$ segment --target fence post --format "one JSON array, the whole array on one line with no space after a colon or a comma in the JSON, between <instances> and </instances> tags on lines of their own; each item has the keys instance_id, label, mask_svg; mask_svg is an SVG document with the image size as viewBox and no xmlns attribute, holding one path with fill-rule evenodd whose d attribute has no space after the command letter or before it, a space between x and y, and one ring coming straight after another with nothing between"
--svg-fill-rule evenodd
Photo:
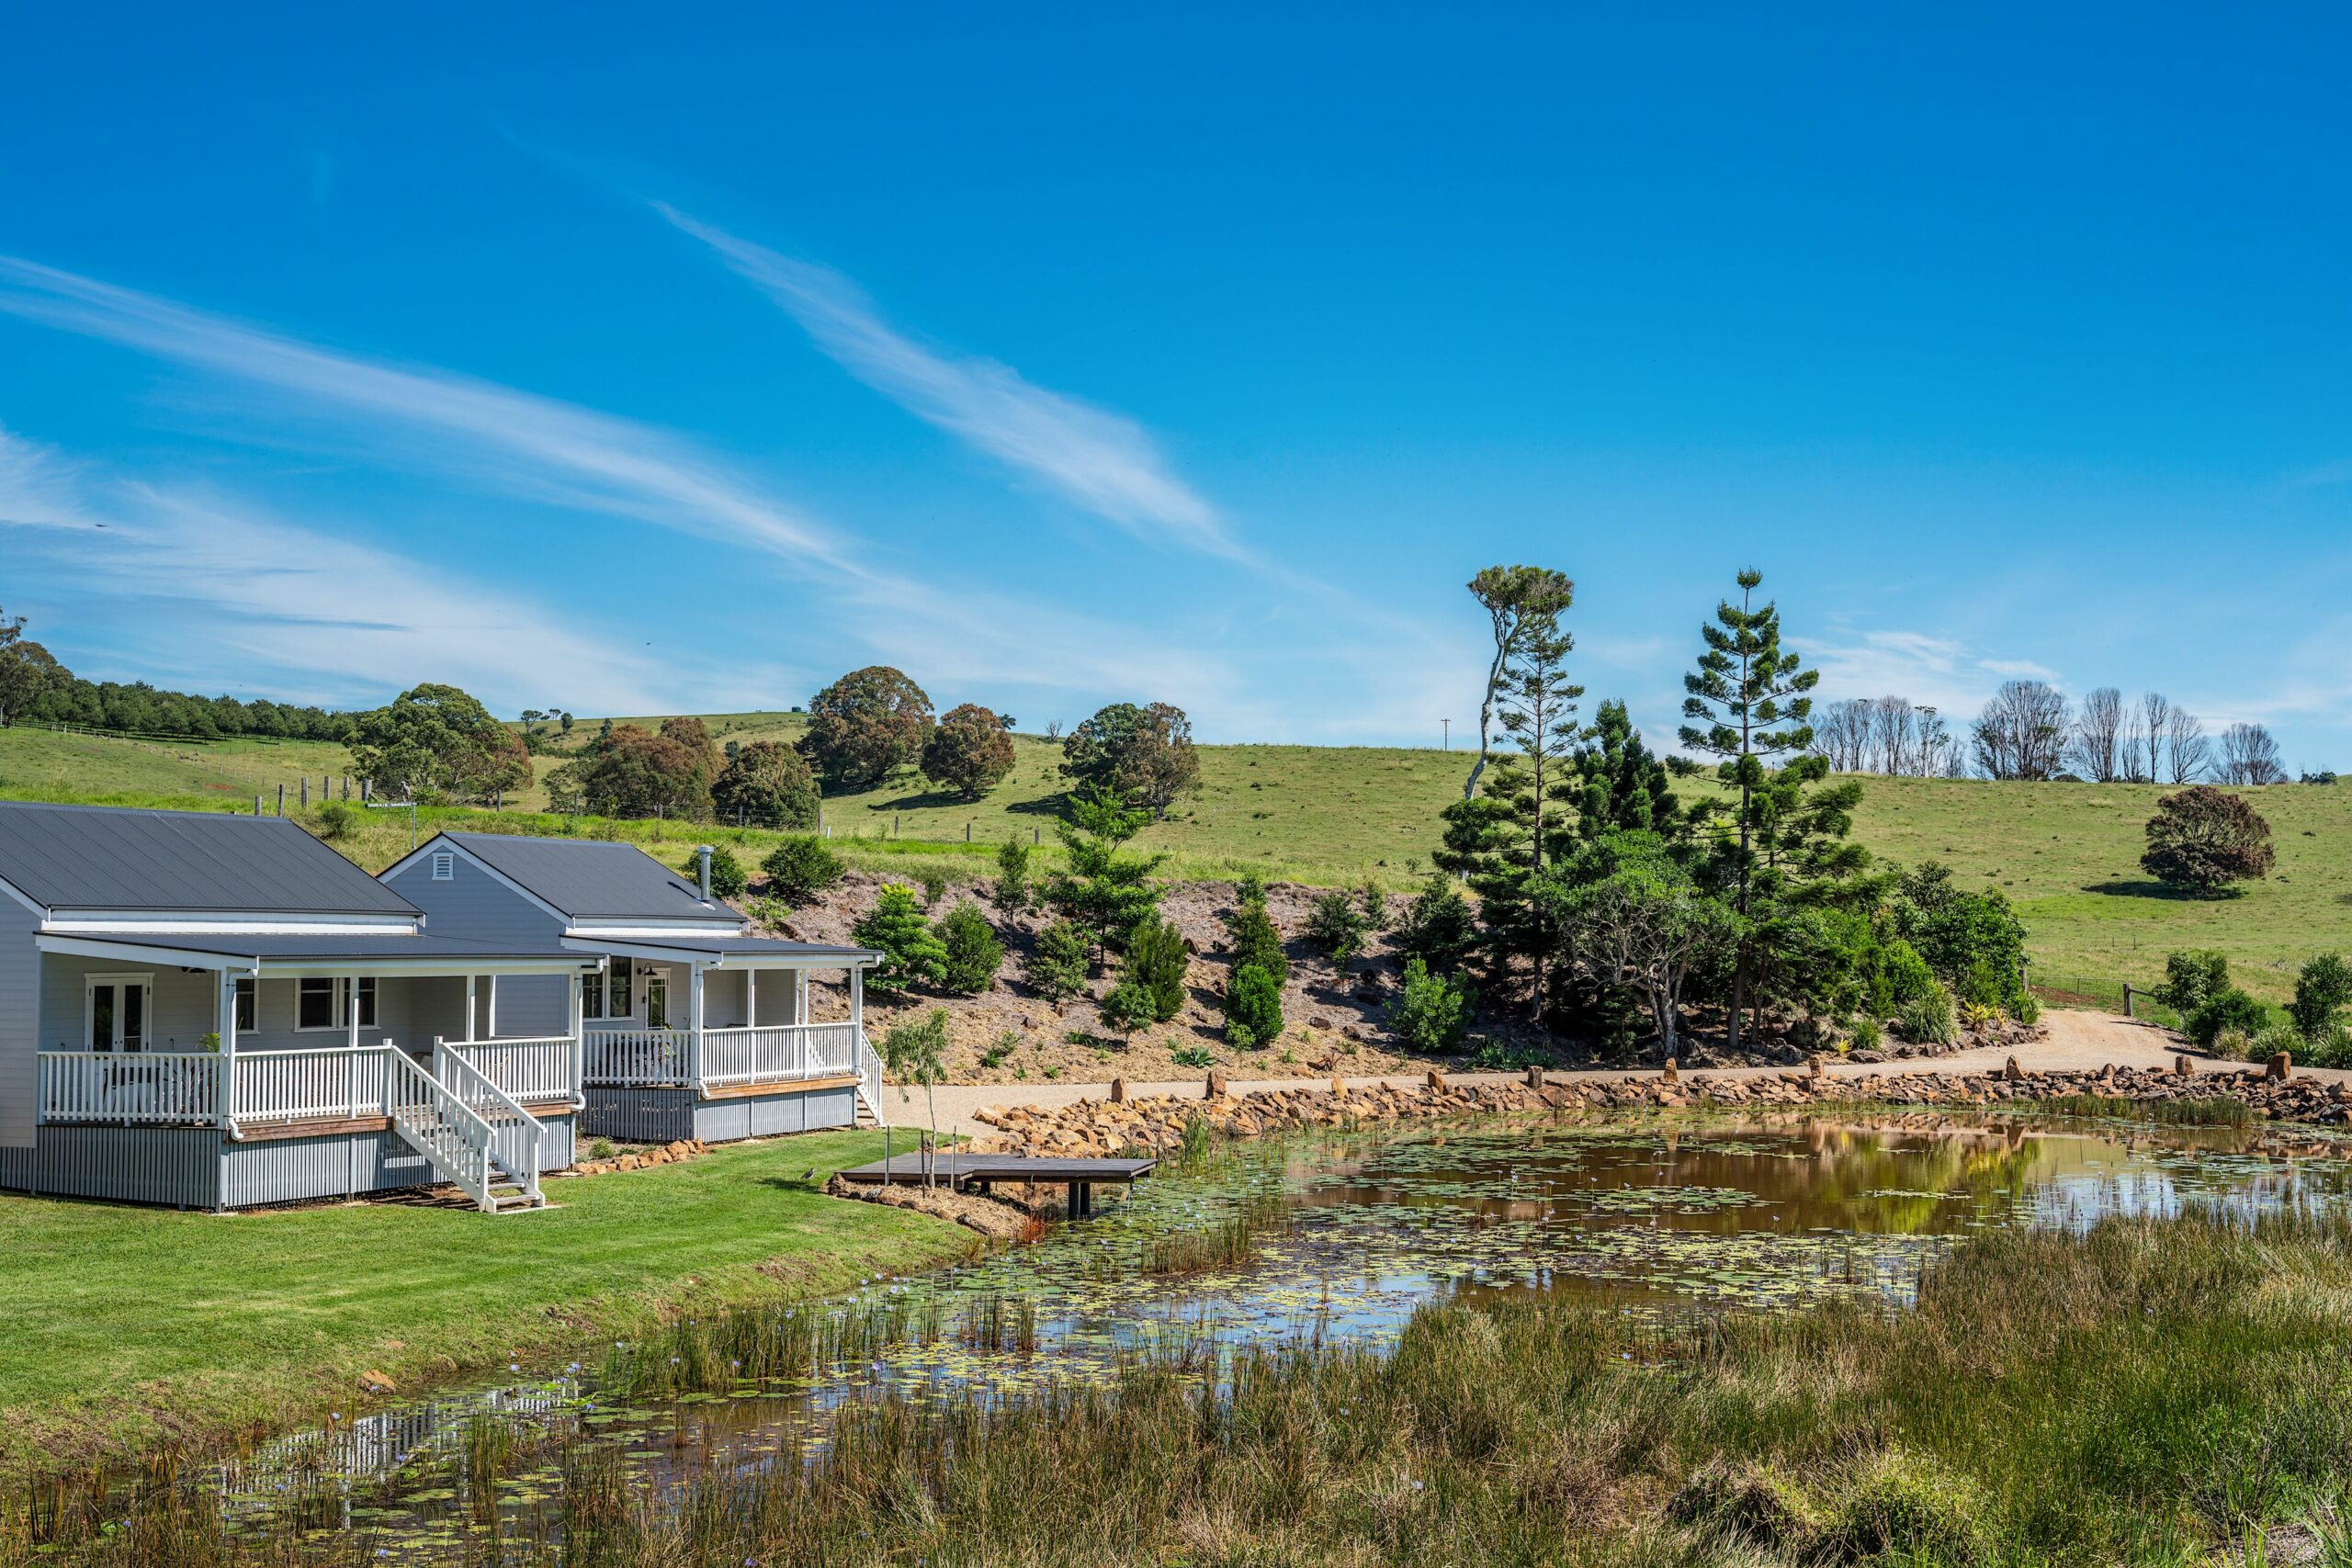
<instances>
[{"instance_id":1,"label":"fence post","mask_svg":"<svg viewBox=\"0 0 2352 1568\"><path fill-rule=\"evenodd\" d=\"M253 815L256 818L263 816L263 795L257 792L254 798L254 807Z\"/></svg>"},{"instance_id":2,"label":"fence post","mask_svg":"<svg viewBox=\"0 0 2352 1568\"><path fill-rule=\"evenodd\" d=\"M277 788L277 815L280 818L285 817L285 805L286 790L282 782Z\"/></svg>"},{"instance_id":3,"label":"fence post","mask_svg":"<svg viewBox=\"0 0 2352 1568\"><path fill-rule=\"evenodd\" d=\"M301 776L300 784L300 806L301 809L307 810L309 804L309 794L307 774Z\"/></svg>"},{"instance_id":4,"label":"fence post","mask_svg":"<svg viewBox=\"0 0 2352 1568\"><path fill-rule=\"evenodd\" d=\"M967 819L963 840L968 844L972 841L972 825Z\"/></svg>"},{"instance_id":5,"label":"fence post","mask_svg":"<svg viewBox=\"0 0 2352 1568\"><path fill-rule=\"evenodd\" d=\"M2134 987L2128 982L2124 982L2122 989L2123 993L2124 1013L2127 1019L2135 1019L2134 1003Z\"/></svg>"}]
</instances>

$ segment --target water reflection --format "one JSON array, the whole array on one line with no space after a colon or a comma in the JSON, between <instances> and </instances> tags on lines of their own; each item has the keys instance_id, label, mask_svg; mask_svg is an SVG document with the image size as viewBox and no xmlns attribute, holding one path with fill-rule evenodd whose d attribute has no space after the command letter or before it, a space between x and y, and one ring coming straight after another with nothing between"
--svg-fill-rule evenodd
<instances>
[{"instance_id":1,"label":"water reflection","mask_svg":"<svg viewBox=\"0 0 2352 1568\"><path fill-rule=\"evenodd\" d=\"M1380 1344L1420 1304L1442 1297L1577 1291L1637 1312L1789 1305L1838 1292L1906 1300L1928 1257L1973 1230L2000 1225L2085 1225L2108 1213L2166 1213L2195 1199L2250 1208L2344 1201L2350 1166L2309 1135L2291 1152L2254 1134L2049 1126L1916 1115L1400 1128L1310 1135L1237 1148L1199 1172L1148 1183L1091 1223L1063 1228L1039 1245L915 1280L879 1281L850 1299L734 1327L780 1334L887 1320L888 1331L858 1339L854 1361L815 1355L789 1375L707 1377L694 1393L630 1399L613 1371L586 1368L413 1404L270 1442L178 1483L213 1490L234 1517L365 1532L384 1561L440 1562L494 1528L544 1534L557 1520L561 1450L596 1445L620 1452L650 1488L702 1467L790 1462L823 1438L825 1411L887 1387L920 1398L1015 1393L1057 1379L1113 1379L1125 1358L1205 1340L1220 1347L1292 1339ZM1286 1216L1228 1260L1175 1277L1151 1271L1171 1234L1207 1234L1265 1210L1275 1194ZM640 1348L622 1347L616 1363L650 1376Z\"/></svg>"}]
</instances>

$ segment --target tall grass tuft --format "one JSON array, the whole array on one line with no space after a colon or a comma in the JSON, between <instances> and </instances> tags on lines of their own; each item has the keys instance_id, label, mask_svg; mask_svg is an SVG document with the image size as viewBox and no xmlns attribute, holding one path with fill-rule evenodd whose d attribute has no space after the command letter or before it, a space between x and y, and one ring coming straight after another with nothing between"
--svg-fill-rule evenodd
<instances>
[{"instance_id":1,"label":"tall grass tuft","mask_svg":"<svg viewBox=\"0 0 2352 1568\"><path fill-rule=\"evenodd\" d=\"M2255 1120L2251 1108L2243 1100L2233 1097L2218 1096L2177 1100L2145 1101L2086 1093L2075 1093L2033 1101L2030 1109L2045 1114L2080 1118L2134 1120L2158 1125L2185 1126L2244 1127Z\"/></svg>"}]
</instances>

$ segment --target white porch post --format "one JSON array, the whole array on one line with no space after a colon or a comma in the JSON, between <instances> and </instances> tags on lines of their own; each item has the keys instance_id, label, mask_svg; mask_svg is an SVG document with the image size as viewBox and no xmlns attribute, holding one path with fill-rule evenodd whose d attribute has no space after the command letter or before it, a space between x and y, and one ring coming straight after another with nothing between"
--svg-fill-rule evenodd
<instances>
[{"instance_id":1,"label":"white porch post","mask_svg":"<svg viewBox=\"0 0 2352 1568\"><path fill-rule=\"evenodd\" d=\"M854 1031L859 1037L863 1038L863 966L853 966L850 971L850 980L852 1020Z\"/></svg>"},{"instance_id":2,"label":"white porch post","mask_svg":"<svg viewBox=\"0 0 2352 1568\"><path fill-rule=\"evenodd\" d=\"M485 1038L492 1040L497 1039L499 1034L497 1017L498 997L498 975L492 974L488 978L488 991L485 1027Z\"/></svg>"},{"instance_id":3,"label":"white porch post","mask_svg":"<svg viewBox=\"0 0 2352 1568\"><path fill-rule=\"evenodd\" d=\"M233 1119L235 1068L237 1043L237 975L224 968L218 976L219 987L216 1000L216 1030L219 1041L218 1123L225 1135L231 1129Z\"/></svg>"},{"instance_id":4,"label":"white porch post","mask_svg":"<svg viewBox=\"0 0 2352 1568\"><path fill-rule=\"evenodd\" d=\"M688 1070L690 1080L699 1085L703 1075L704 983L705 968L699 962L689 964L688 1028L690 1036Z\"/></svg>"},{"instance_id":5,"label":"white porch post","mask_svg":"<svg viewBox=\"0 0 2352 1568\"><path fill-rule=\"evenodd\" d=\"M755 1028L759 1026L757 996L759 976L763 971L754 967L745 970L745 1027Z\"/></svg>"},{"instance_id":6,"label":"white porch post","mask_svg":"<svg viewBox=\"0 0 2352 1568\"><path fill-rule=\"evenodd\" d=\"M346 1050L345 1075L350 1099L349 1115L356 1120L361 1113L359 1103L359 1088L361 1074L359 1063L359 976L354 975L346 977L345 999Z\"/></svg>"},{"instance_id":7,"label":"white porch post","mask_svg":"<svg viewBox=\"0 0 2352 1568\"><path fill-rule=\"evenodd\" d=\"M571 1043L571 1097L576 1107L583 1102L584 1085L584 975L575 971L569 983L568 1010L568 1025Z\"/></svg>"},{"instance_id":8,"label":"white porch post","mask_svg":"<svg viewBox=\"0 0 2352 1568\"><path fill-rule=\"evenodd\" d=\"M469 974L466 976L465 1023L462 1040L470 1045L476 1039L476 1018L478 976Z\"/></svg>"},{"instance_id":9,"label":"white porch post","mask_svg":"<svg viewBox=\"0 0 2352 1568\"><path fill-rule=\"evenodd\" d=\"M793 1004L791 1022L796 1025L804 1025L809 1022L808 970L797 968L791 971L793 981Z\"/></svg>"}]
</instances>

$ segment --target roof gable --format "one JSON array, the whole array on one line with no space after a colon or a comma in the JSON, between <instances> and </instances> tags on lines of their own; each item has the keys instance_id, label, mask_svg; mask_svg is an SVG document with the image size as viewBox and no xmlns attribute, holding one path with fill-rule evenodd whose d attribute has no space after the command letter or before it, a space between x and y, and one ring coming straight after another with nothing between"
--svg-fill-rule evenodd
<instances>
[{"instance_id":1,"label":"roof gable","mask_svg":"<svg viewBox=\"0 0 2352 1568\"><path fill-rule=\"evenodd\" d=\"M230 915L374 915L415 918L413 906L289 819L230 814L0 801L0 879L48 908Z\"/></svg>"},{"instance_id":2,"label":"roof gable","mask_svg":"<svg viewBox=\"0 0 2352 1568\"><path fill-rule=\"evenodd\" d=\"M438 834L569 919L694 920L740 922L741 917L720 902L703 903L696 886L631 844L617 841L450 832ZM421 863L426 856L421 850L402 864Z\"/></svg>"}]
</instances>

